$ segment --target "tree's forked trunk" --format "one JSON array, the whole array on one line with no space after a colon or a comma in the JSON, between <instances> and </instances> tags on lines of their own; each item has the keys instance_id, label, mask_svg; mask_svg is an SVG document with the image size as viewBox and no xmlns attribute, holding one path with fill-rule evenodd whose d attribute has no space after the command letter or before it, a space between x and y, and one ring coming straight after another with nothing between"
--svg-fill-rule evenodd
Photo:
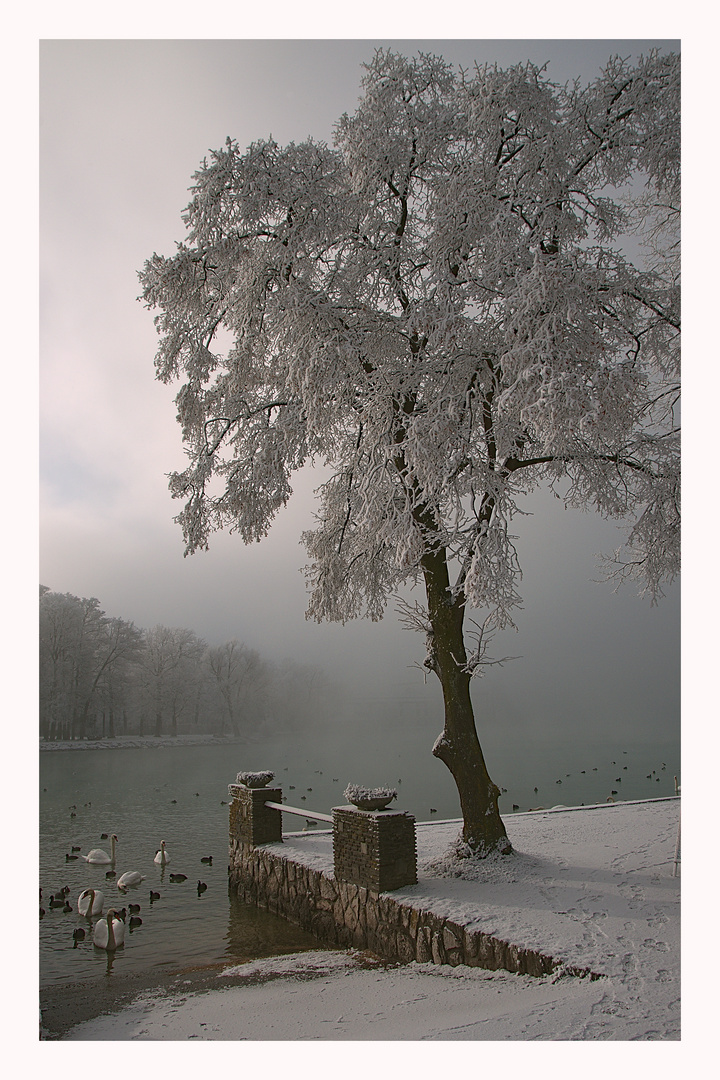
<instances>
[{"instance_id":1,"label":"tree's forked trunk","mask_svg":"<svg viewBox=\"0 0 720 1080\"><path fill-rule=\"evenodd\" d=\"M429 620L432 629L428 665L436 672L442 685L446 726L433 747L433 754L443 761L453 776L458 790L463 818L462 838L472 854L484 857L494 852L509 854L512 850L498 807L499 789L489 777L477 734L470 692L470 681L463 635L463 605L451 598L446 552L442 549L424 555L422 560L428 603Z\"/></svg>"}]
</instances>

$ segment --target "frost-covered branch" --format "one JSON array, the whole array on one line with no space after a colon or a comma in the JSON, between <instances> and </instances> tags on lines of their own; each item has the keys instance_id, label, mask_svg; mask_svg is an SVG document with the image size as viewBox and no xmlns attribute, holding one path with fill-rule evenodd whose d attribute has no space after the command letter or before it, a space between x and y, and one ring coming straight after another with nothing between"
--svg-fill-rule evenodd
<instances>
[{"instance_id":1,"label":"frost-covered branch","mask_svg":"<svg viewBox=\"0 0 720 1080\"><path fill-rule=\"evenodd\" d=\"M190 464L170 480L189 552L205 545L215 529L232 528L248 542L262 537L290 493L292 472L308 461L325 462L331 479L320 487L317 526L306 535L312 618L381 617L389 595L403 583L423 580L425 555L442 551L458 569L451 602L490 612L500 625L512 624L521 576L510 523L522 513L523 496L539 483L562 487L569 504L590 507L629 525L625 570L653 591L677 572L679 449L677 422L679 301L679 59L654 53L634 64L615 58L592 84L558 87L530 63L504 70L488 66L457 74L438 56L407 59L382 49L367 66L358 110L338 121L333 148L311 141L283 147L268 139L243 150L230 138L195 174L184 242L171 257L152 256L141 275L144 301L158 313L157 378L182 382L176 401ZM641 259L621 251L620 240L631 229L646 245ZM641 197L620 194L638 180L645 185Z\"/></svg>"}]
</instances>

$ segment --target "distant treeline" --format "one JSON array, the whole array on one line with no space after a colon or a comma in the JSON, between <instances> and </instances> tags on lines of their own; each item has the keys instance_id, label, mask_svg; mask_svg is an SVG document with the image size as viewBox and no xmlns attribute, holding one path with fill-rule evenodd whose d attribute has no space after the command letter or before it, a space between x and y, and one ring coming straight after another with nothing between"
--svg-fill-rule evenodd
<instances>
[{"instance_id":1,"label":"distant treeline","mask_svg":"<svg viewBox=\"0 0 720 1080\"><path fill-rule=\"evenodd\" d=\"M284 730L327 717L336 693L321 669L289 660L278 663L264 659L257 651L234 639L211 647L191 630L158 625L146 631L120 618L106 615L97 599L57 593L40 586L39 716L41 738L46 740L114 737L118 735L240 734L253 731Z\"/></svg>"}]
</instances>

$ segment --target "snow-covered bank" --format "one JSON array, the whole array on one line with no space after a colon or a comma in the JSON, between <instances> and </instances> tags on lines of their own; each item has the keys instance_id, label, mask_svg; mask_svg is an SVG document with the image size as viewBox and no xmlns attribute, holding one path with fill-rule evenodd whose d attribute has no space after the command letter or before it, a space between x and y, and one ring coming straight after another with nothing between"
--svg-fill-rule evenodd
<instances>
[{"instance_id":1,"label":"snow-covered bank","mask_svg":"<svg viewBox=\"0 0 720 1080\"><path fill-rule=\"evenodd\" d=\"M127 736L121 735L110 738L47 741L41 740L39 746L41 751L86 751L96 749L147 749L185 746L246 744L252 742L252 738L229 735L194 735L188 734L175 736Z\"/></svg>"},{"instance_id":2,"label":"snow-covered bank","mask_svg":"<svg viewBox=\"0 0 720 1080\"><path fill-rule=\"evenodd\" d=\"M463 967L454 968L415 964L367 969L355 953L300 954L226 969L212 992L192 993L180 977L169 989L144 994L120 1013L79 1024L67 1037L73 1040L394 1040L678 1040L680 1036L680 878L672 873L681 807L679 798L511 816L506 823L516 854L509 858L465 867L465 878L454 876L458 866L443 855L457 833L457 822L418 827L419 884L393 893L398 900L438 913L518 945L540 949L573 966L588 967L604 976L594 981L555 974L542 979ZM288 857L330 870L332 862L329 834L288 836L281 849Z\"/></svg>"}]
</instances>

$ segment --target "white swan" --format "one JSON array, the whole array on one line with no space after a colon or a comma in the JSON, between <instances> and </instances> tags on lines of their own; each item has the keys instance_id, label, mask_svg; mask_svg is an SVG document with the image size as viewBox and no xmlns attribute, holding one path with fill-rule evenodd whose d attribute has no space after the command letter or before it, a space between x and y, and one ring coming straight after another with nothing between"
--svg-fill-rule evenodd
<instances>
[{"instance_id":1,"label":"white swan","mask_svg":"<svg viewBox=\"0 0 720 1080\"><path fill-rule=\"evenodd\" d=\"M165 865L170 862L170 858L165 849L165 843L164 839L161 843L161 848L156 853L154 859L154 863L161 865Z\"/></svg>"},{"instance_id":2,"label":"white swan","mask_svg":"<svg viewBox=\"0 0 720 1080\"><path fill-rule=\"evenodd\" d=\"M103 849L93 849L86 855L81 856L84 861L95 864L114 864L116 860L115 848L118 840L117 835L113 834L110 838L111 842L111 853L109 856Z\"/></svg>"},{"instance_id":3,"label":"white swan","mask_svg":"<svg viewBox=\"0 0 720 1080\"><path fill-rule=\"evenodd\" d=\"M138 871L130 871L125 873L118 879L117 884L118 889L123 890L130 886L137 885L141 883L145 879L145 875L140 874Z\"/></svg>"},{"instance_id":4,"label":"white swan","mask_svg":"<svg viewBox=\"0 0 720 1080\"><path fill-rule=\"evenodd\" d=\"M104 900L104 895L102 891L89 888L81 893L78 899L77 909L79 914L89 917L95 915L99 915L102 911Z\"/></svg>"},{"instance_id":5,"label":"white swan","mask_svg":"<svg viewBox=\"0 0 720 1080\"><path fill-rule=\"evenodd\" d=\"M125 923L116 916L116 912L112 908L108 910L107 915L96 923L93 936L94 945L108 951L113 951L124 944L125 928Z\"/></svg>"}]
</instances>

